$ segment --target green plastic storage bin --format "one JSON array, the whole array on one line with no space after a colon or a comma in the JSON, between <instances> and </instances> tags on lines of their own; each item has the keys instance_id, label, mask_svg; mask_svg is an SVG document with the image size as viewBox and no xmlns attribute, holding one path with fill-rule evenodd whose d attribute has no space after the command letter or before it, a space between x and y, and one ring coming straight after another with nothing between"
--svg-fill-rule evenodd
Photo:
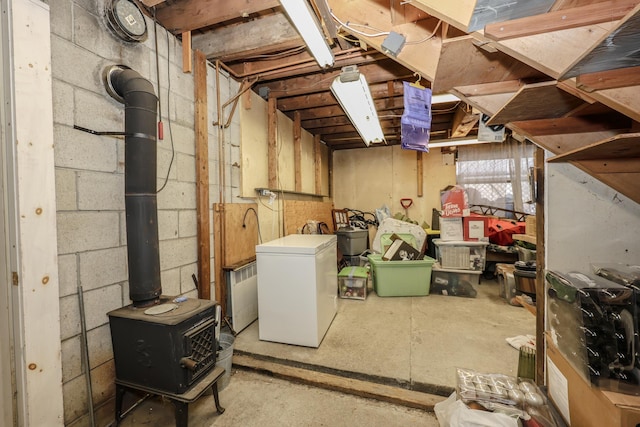
<instances>
[{"instance_id":1,"label":"green plastic storage bin","mask_svg":"<svg viewBox=\"0 0 640 427\"><path fill-rule=\"evenodd\" d=\"M423 260L409 261L383 261L381 254L370 254L368 257L372 268L373 288L377 295L381 297L404 296L425 296L429 294L431 279L432 266L435 261L432 257L425 256Z\"/></svg>"}]
</instances>

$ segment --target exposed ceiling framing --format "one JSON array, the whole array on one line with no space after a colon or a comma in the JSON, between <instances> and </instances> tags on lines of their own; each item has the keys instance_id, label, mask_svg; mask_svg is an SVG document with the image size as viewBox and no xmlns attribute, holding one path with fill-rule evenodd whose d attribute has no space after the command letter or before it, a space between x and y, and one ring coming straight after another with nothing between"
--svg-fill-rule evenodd
<instances>
[{"instance_id":1,"label":"exposed ceiling framing","mask_svg":"<svg viewBox=\"0 0 640 427\"><path fill-rule=\"evenodd\" d=\"M601 140L607 148L624 143L625 150L613 150L639 160L637 150L629 150L637 141L637 136L623 137L640 131L640 2L627 0L463 0L452 2L437 0L310 0L322 21L336 58L335 66L327 71L319 69L276 0L141 0L152 15L154 6L158 22L178 36L191 31L193 48L202 51L209 60L218 60L236 79L255 79L254 91L277 100L277 108L292 118L299 113L302 127L321 138L332 150L365 147L329 91L330 83L344 65L357 64L370 84L388 144L400 144L400 117L403 110L401 81L415 81L417 76L437 94L451 92L463 101L433 105L432 140L476 134L474 114L480 112L491 116L490 124L501 124L554 153L560 160L571 161L587 171L591 161L576 155L561 157L582 148L602 153ZM629 172L628 162L607 181L628 195L633 192L620 185L620 180L640 178L640 161ZM386 53L382 46L388 31L402 34L407 41L397 57Z\"/></svg>"}]
</instances>

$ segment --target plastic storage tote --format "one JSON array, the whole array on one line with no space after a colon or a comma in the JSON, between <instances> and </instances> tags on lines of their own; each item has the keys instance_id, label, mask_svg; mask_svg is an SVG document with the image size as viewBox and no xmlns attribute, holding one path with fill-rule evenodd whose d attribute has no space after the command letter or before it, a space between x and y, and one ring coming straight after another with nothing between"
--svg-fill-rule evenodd
<instances>
[{"instance_id":1,"label":"plastic storage tote","mask_svg":"<svg viewBox=\"0 0 640 427\"><path fill-rule=\"evenodd\" d=\"M381 254L370 254L368 257L370 262L373 281L373 288L377 295L381 297L406 296L425 296L429 294L431 279L432 266L436 261L432 258L425 256L423 260L407 261L383 261Z\"/></svg>"},{"instance_id":2,"label":"plastic storage tote","mask_svg":"<svg viewBox=\"0 0 640 427\"><path fill-rule=\"evenodd\" d=\"M444 241L440 239L434 239L433 242L436 247L436 253L437 259L442 268L449 269L476 270L483 271L485 267L486 257L486 248L489 242L471 241Z\"/></svg>"},{"instance_id":3,"label":"plastic storage tote","mask_svg":"<svg viewBox=\"0 0 640 427\"><path fill-rule=\"evenodd\" d=\"M338 275L338 282L339 294L341 298L354 299L358 299L362 300L366 299L367 286L368 280L368 270L366 267L354 266L346 267L341 270Z\"/></svg>"}]
</instances>

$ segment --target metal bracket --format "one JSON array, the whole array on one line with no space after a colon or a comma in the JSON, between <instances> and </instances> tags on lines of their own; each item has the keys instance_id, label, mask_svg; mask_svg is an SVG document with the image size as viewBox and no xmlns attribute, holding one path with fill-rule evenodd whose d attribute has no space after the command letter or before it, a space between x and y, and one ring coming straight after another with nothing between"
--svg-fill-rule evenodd
<instances>
[{"instance_id":1,"label":"metal bracket","mask_svg":"<svg viewBox=\"0 0 640 427\"><path fill-rule=\"evenodd\" d=\"M131 135L121 131L97 131L90 129L74 125L74 129L75 129L95 135L106 136L131 136Z\"/></svg>"}]
</instances>

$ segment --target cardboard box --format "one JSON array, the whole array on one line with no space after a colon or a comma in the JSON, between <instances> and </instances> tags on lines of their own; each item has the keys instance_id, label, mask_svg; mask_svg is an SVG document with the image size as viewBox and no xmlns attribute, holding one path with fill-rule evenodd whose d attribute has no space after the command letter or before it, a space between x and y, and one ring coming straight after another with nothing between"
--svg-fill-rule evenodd
<instances>
[{"instance_id":1,"label":"cardboard box","mask_svg":"<svg viewBox=\"0 0 640 427\"><path fill-rule=\"evenodd\" d=\"M417 260L421 259L420 255L420 251L415 248L405 241L398 237L393 242L385 252L382 258L385 261L406 261Z\"/></svg>"},{"instance_id":2,"label":"cardboard box","mask_svg":"<svg viewBox=\"0 0 640 427\"><path fill-rule=\"evenodd\" d=\"M553 344L551 339L547 334L546 338L547 348L547 382L549 398L567 423L572 426L589 427L616 426L624 427L640 425L640 396L635 396L603 391L596 387L592 387L570 364Z\"/></svg>"},{"instance_id":3,"label":"cardboard box","mask_svg":"<svg viewBox=\"0 0 640 427\"><path fill-rule=\"evenodd\" d=\"M451 217L447 218L443 217L440 220L440 239L444 241L460 241L464 240L463 223L463 218L459 217Z\"/></svg>"},{"instance_id":4,"label":"cardboard box","mask_svg":"<svg viewBox=\"0 0 640 427\"><path fill-rule=\"evenodd\" d=\"M459 186L455 186L441 194L441 201L442 211L441 215L443 218L454 217L460 217L469 215L468 199L465 190Z\"/></svg>"},{"instance_id":5,"label":"cardboard box","mask_svg":"<svg viewBox=\"0 0 640 427\"><path fill-rule=\"evenodd\" d=\"M489 218L482 216L469 216L467 217L463 217L463 236L465 241L475 241L482 240L480 241L488 240L489 231L488 228L489 222Z\"/></svg>"},{"instance_id":6,"label":"cardboard box","mask_svg":"<svg viewBox=\"0 0 640 427\"><path fill-rule=\"evenodd\" d=\"M536 216L534 215L529 215L525 217L525 234L531 236L536 236Z\"/></svg>"}]
</instances>

